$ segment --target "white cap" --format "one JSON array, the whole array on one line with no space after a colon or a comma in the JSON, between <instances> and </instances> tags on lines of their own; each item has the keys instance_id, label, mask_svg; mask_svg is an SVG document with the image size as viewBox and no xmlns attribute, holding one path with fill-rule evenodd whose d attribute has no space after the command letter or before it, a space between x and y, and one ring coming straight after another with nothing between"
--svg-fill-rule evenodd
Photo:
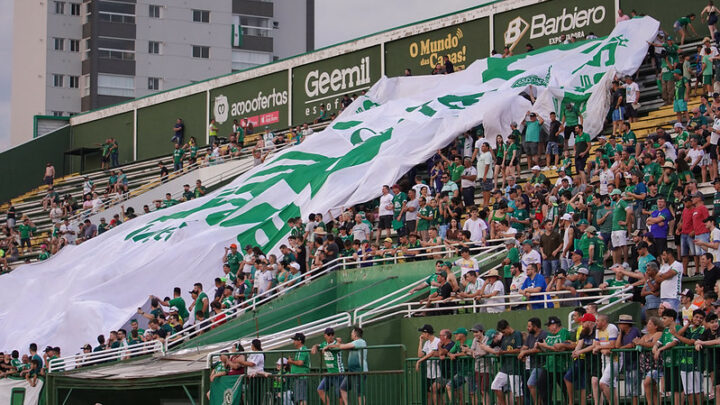
<instances>
[{"instance_id":1,"label":"white cap","mask_svg":"<svg viewBox=\"0 0 720 405\"><path fill-rule=\"evenodd\" d=\"M677 122L674 124L674 128L683 128L683 124L679 122Z\"/></svg>"},{"instance_id":2,"label":"white cap","mask_svg":"<svg viewBox=\"0 0 720 405\"><path fill-rule=\"evenodd\" d=\"M290 263L290 266L296 269L296 270L300 270L300 266L297 262L294 262Z\"/></svg>"},{"instance_id":3,"label":"white cap","mask_svg":"<svg viewBox=\"0 0 720 405\"><path fill-rule=\"evenodd\" d=\"M564 214L561 218L561 220L571 220L573 219L571 214L565 213L567 214Z\"/></svg>"},{"instance_id":4,"label":"white cap","mask_svg":"<svg viewBox=\"0 0 720 405\"><path fill-rule=\"evenodd\" d=\"M534 166L530 169L533 171L537 170L539 171L542 169L537 165Z\"/></svg>"},{"instance_id":5,"label":"white cap","mask_svg":"<svg viewBox=\"0 0 720 405\"><path fill-rule=\"evenodd\" d=\"M169 312L179 312L178 308L174 306L173 306L169 308Z\"/></svg>"}]
</instances>

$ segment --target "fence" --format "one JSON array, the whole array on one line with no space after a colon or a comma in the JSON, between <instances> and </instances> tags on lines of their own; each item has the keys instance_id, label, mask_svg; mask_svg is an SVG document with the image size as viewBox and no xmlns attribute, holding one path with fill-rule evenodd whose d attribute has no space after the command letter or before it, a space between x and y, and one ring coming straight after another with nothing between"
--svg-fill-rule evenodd
<instances>
[{"instance_id":1,"label":"fence","mask_svg":"<svg viewBox=\"0 0 720 405\"><path fill-rule=\"evenodd\" d=\"M491 354L480 357L465 356L454 359L433 357L421 362L416 358L407 358L405 368L405 404L499 404L503 405L598 404L667 404L678 405L686 403L693 405L714 404L720 382L720 374L714 370L720 359L720 347L711 347L698 350L691 346L669 348L655 358L652 348L614 349L605 354L590 351L581 355L568 351L535 353L520 359L518 353L497 355Z\"/></svg>"},{"instance_id":2,"label":"fence","mask_svg":"<svg viewBox=\"0 0 720 405\"><path fill-rule=\"evenodd\" d=\"M215 367L221 362L227 366L230 361L235 366L247 361L255 363L262 357L265 366L262 372L246 373L242 375L230 375L213 378L210 388L211 404L213 398L220 395L227 399L229 394L240 395L244 404L286 405L303 403L308 404L400 404L404 402L404 377L403 362L407 351L403 345L384 345L355 350L330 350L330 356L319 350L312 355L310 347L305 350L265 351L259 352L241 352L213 354L208 357L208 363ZM306 354L311 366L306 368L292 368L282 364L283 360L289 358L295 359ZM340 372L329 372L326 363L340 357ZM351 363L349 356L354 356L361 363Z\"/></svg>"}]
</instances>

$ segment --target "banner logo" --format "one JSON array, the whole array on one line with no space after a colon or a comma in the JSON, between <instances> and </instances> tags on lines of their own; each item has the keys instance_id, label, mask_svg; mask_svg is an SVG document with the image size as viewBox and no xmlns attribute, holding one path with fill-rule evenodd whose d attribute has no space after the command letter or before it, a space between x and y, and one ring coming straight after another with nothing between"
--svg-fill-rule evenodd
<instances>
[{"instance_id":1,"label":"banner logo","mask_svg":"<svg viewBox=\"0 0 720 405\"><path fill-rule=\"evenodd\" d=\"M228 101L227 97L223 95L219 95L215 97L214 104L213 114L215 121L219 124L224 123L228 118L228 112L229 108Z\"/></svg>"},{"instance_id":2,"label":"banner logo","mask_svg":"<svg viewBox=\"0 0 720 405\"><path fill-rule=\"evenodd\" d=\"M549 16L544 13L539 13L530 17L530 24L523 18L518 16L510 21L504 35L504 39L505 45L510 47L511 50L514 49L528 31L530 31L529 39L536 39L549 36L547 44L556 44L560 42L560 35L565 35L568 37L584 38L586 33L581 29L594 25L603 23L607 15L606 7L599 5L594 7L590 7L586 9L578 9L578 6L571 9L563 8L560 14L555 16Z\"/></svg>"},{"instance_id":3,"label":"banner logo","mask_svg":"<svg viewBox=\"0 0 720 405\"><path fill-rule=\"evenodd\" d=\"M504 34L505 45L510 47L510 51L514 49L525 34L529 28L529 24L521 17L517 17L510 21L508 25L507 29Z\"/></svg>"}]
</instances>

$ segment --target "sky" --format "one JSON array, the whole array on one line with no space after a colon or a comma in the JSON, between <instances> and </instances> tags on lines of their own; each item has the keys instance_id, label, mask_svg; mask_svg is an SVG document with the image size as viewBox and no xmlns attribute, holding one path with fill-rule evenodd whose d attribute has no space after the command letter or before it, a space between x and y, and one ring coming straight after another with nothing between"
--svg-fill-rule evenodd
<instances>
[{"instance_id":1,"label":"sky","mask_svg":"<svg viewBox=\"0 0 720 405\"><path fill-rule=\"evenodd\" d=\"M315 0L316 14L315 22L316 26L315 43L316 49L387 29L468 8L490 2L486 0L444 0L440 1L422 0L363 0L360 8L356 2L332 0ZM10 102L12 71L12 18L13 0L0 0L0 31L0 38L7 38L0 42L0 151L9 148L10 112Z\"/></svg>"},{"instance_id":2,"label":"sky","mask_svg":"<svg viewBox=\"0 0 720 405\"><path fill-rule=\"evenodd\" d=\"M360 3L348 1L328 0L315 0L315 7L315 47L319 48L398 26L489 3L489 0L443 0L439 1L425 0L364 0ZM352 18L342 17L343 16L352 16Z\"/></svg>"},{"instance_id":3,"label":"sky","mask_svg":"<svg viewBox=\"0 0 720 405\"><path fill-rule=\"evenodd\" d=\"M0 10L4 10L0 15L0 38L6 38L0 42L0 151L4 150L9 147L10 115L11 71L12 73L12 34L13 0L0 0Z\"/></svg>"}]
</instances>

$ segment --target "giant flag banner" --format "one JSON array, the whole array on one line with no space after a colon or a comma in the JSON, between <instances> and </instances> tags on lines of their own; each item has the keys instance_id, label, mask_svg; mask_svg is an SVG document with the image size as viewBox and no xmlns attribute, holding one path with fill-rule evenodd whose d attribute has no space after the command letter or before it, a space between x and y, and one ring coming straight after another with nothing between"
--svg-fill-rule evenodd
<instances>
[{"instance_id":1,"label":"giant flag banner","mask_svg":"<svg viewBox=\"0 0 720 405\"><path fill-rule=\"evenodd\" d=\"M276 155L224 187L204 197L141 216L81 245L68 247L50 260L20 267L8 275L0 276L0 288L5 294L0 313L0 349L23 348L30 342L60 346L69 353L100 334L122 326L150 294L165 296L177 285L187 292L196 281L210 288L213 279L221 274L222 249L231 243L258 246L267 252L276 249L288 236L287 219L319 212L332 212L378 197L382 185L395 182L412 167L423 162L461 133L482 123L491 143L497 134L508 134L510 121L521 122L529 109L544 117L571 101L583 107L586 133L598 134L609 105L609 84L615 75L632 74L638 69L659 26L656 20L646 17L619 23L609 37L550 47L510 58L490 58L476 61L465 70L450 75L384 78L354 102L326 129L309 137L305 142ZM531 92L536 96L534 106L524 95Z\"/></svg>"}]
</instances>

